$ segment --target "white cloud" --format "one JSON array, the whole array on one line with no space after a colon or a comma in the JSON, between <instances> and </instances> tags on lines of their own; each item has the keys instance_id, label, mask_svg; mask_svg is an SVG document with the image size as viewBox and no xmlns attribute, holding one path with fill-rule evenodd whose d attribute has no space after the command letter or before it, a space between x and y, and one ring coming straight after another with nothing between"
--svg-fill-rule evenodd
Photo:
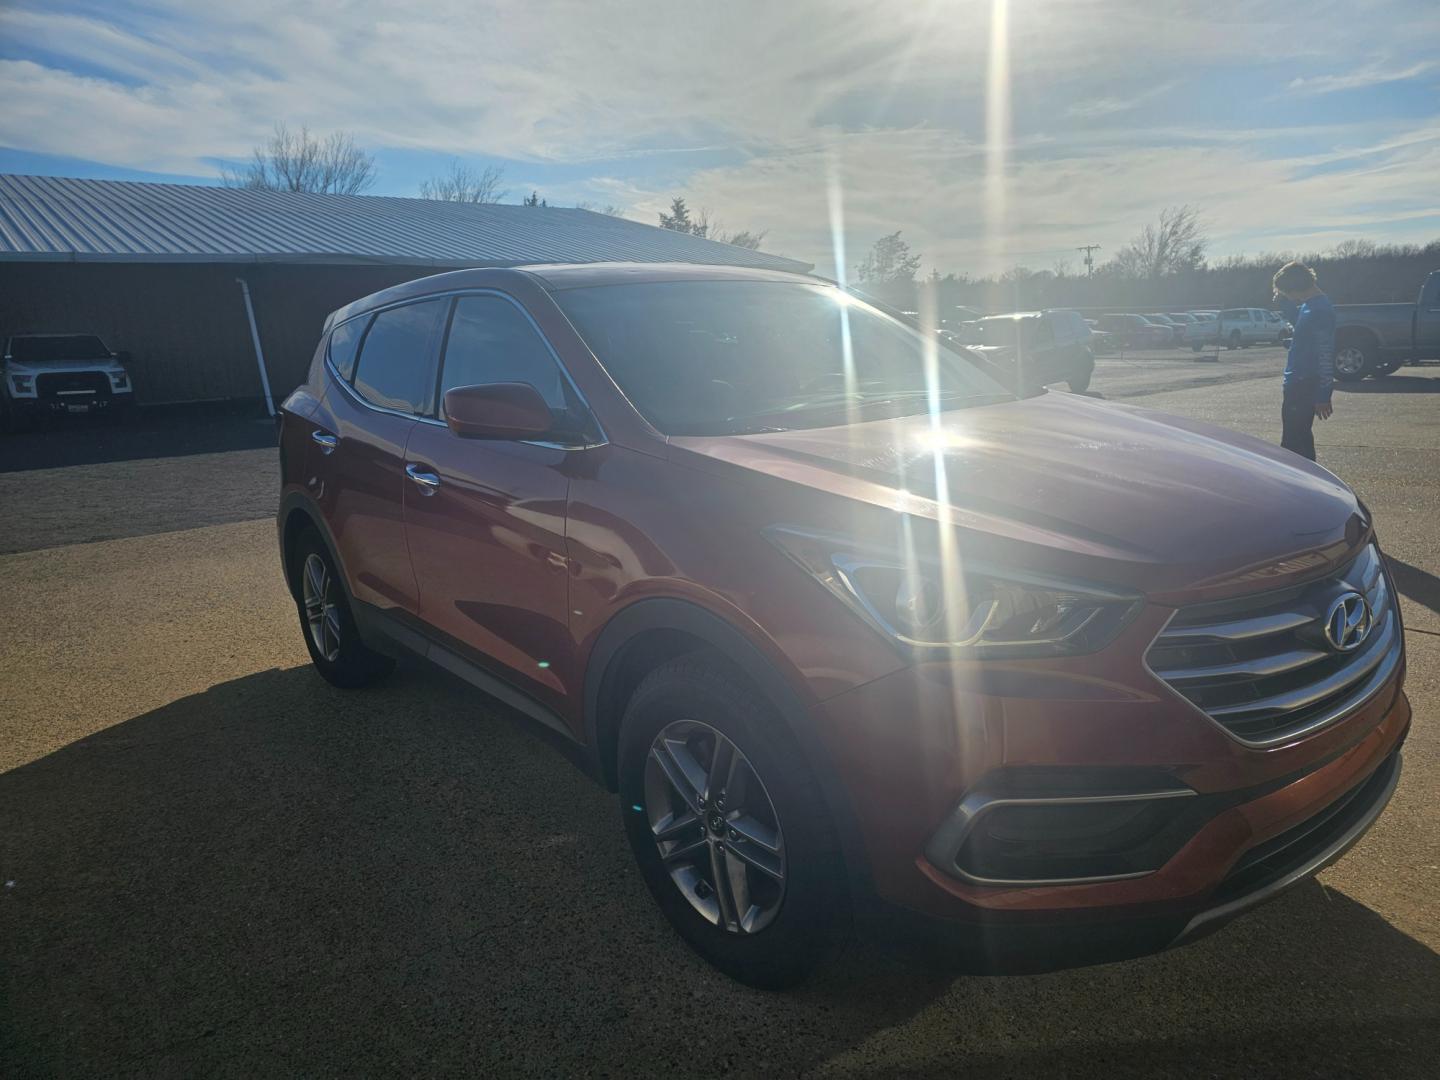
<instances>
[{"instance_id":1,"label":"white cloud","mask_svg":"<svg viewBox=\"0 0 1440 1080\"><path fill-rule=\"evenodd\" d=\"M1347 73L1293 78L1289 84L1290 91L1313 94L1324 94L1410 80L1437 70L1440 66L1440 61L1431 60L1414 63L1404 67L1397 67L1391 62L1373 64Z\"/></svg>"}]
</instances>

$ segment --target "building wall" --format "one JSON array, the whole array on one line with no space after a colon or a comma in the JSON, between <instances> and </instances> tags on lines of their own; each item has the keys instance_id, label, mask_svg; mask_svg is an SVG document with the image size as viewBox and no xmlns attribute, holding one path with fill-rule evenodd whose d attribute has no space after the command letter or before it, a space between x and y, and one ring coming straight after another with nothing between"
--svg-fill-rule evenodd
<instances>
[{"instance_id":1,"label":"building wall","mask_svg":"<svg viewBox=\"0 0 1440 1080\"><path fill-rule=\"evenodd\" d=\"M272 391L278 403L303 379L327 313L359 297L397 283L437 272L424 267L294 265L290 264L153 264L0 262L0 339L16 333L79 332L99 334L112 349L131 353L137 397L144 404L261 398L261 388L238 276L249 282Z\"/></svg>"}]
</instances>

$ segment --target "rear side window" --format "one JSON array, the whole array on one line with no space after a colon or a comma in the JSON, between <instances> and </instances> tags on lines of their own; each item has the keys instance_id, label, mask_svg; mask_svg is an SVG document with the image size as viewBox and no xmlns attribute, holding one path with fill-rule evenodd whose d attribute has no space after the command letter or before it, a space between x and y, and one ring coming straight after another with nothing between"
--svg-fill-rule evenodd
<instances>
[{"instance_id":1,"label":"rear side window","mask_svg":"<svg viewBox=\"0 0 1440 1080\"><path fill-rule=\"evenodd\" d=\"M564 412L572 403L567 400L568 383L545 342L525 315L508 300L498 296L477 295L458 298L443 359L441 393L458 386L509 382L526 383L536 388L553 411Z\"/></svg>"},{"instance_id":2,"label":"rear side window","mask_svg":"<svg viewBox=\"0 0 1440 1080\"><path fill-rule=\"evenodd\" d=\"M353 378L359 343L368 320L362 317L344 322L332 329L329 342L329 355L331 363L344 381L348 382Z\"/></svg>"},{"instance_id":3,"label":"rear side window","mask_svg":"<svg viewBox=\"0 0 1440 1080\"><path fill-rule=\"evenodd\" d=\"M430 393L433 386L432 347L437 326L449 299L420 302L383 310L376 315L364 340L354 377L354 390L373 405L409 413L428 412Z\"/></svg>"}]
</instances>

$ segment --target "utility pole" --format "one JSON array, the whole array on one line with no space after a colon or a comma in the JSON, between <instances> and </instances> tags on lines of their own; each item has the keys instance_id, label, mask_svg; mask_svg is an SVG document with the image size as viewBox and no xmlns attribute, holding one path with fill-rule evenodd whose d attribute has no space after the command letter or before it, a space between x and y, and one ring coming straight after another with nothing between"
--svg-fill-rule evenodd
<instances>
[{"instance_id":1,"label":"utility pole","mask_svg":"<svg viewBox=\"0 0 1440 1080\"><path fill-rule=\"evenodd\" d=\"M1095 244L1077 247L1077 251L1082 252L1084 256L1083 261L1087 269L1087 277L1093 277L1093 267L1094 261L1092 252L1101 248L1101 245Z\"/></svg>"}]
</instances>

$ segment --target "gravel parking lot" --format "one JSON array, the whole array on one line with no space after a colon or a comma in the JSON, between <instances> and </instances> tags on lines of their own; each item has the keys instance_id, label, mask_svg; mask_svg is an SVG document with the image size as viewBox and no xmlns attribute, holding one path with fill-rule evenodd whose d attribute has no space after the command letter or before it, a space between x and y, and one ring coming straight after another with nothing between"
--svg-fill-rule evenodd
<instances>
[{"instance_id":1,"label":"gravel parking lot","mask_svg":"<svg viewBox=\"0 0 1440 1080\"><path fill-rule=\"evenodd\" d=\"M1321 462L1353 484L1373 509L1403 597L1415 718L1399 793L1372 833L1334 869L1190 948L1138 961L1037 977L965 978L913 957L857 946L823 977L786 996L747 990L713 973L668 930L632 867L615 800L457 681L413 667L375 691L337 692L312 673L277 566L272 520L276 466L269 428L246 417L145 419L135 431L56 431L4 441L0 454L5 642L0 667L0 1076L476 1074L614 1075L1433 1076L1440 1033L1440 561L1440 369L1426 366L1337 390L1335 419L1316 426ZM1279 350L1256 349L1199 362L1187 351L1100 360L1093 391L1278 439Z\"/></svg>"}]
</instances>

